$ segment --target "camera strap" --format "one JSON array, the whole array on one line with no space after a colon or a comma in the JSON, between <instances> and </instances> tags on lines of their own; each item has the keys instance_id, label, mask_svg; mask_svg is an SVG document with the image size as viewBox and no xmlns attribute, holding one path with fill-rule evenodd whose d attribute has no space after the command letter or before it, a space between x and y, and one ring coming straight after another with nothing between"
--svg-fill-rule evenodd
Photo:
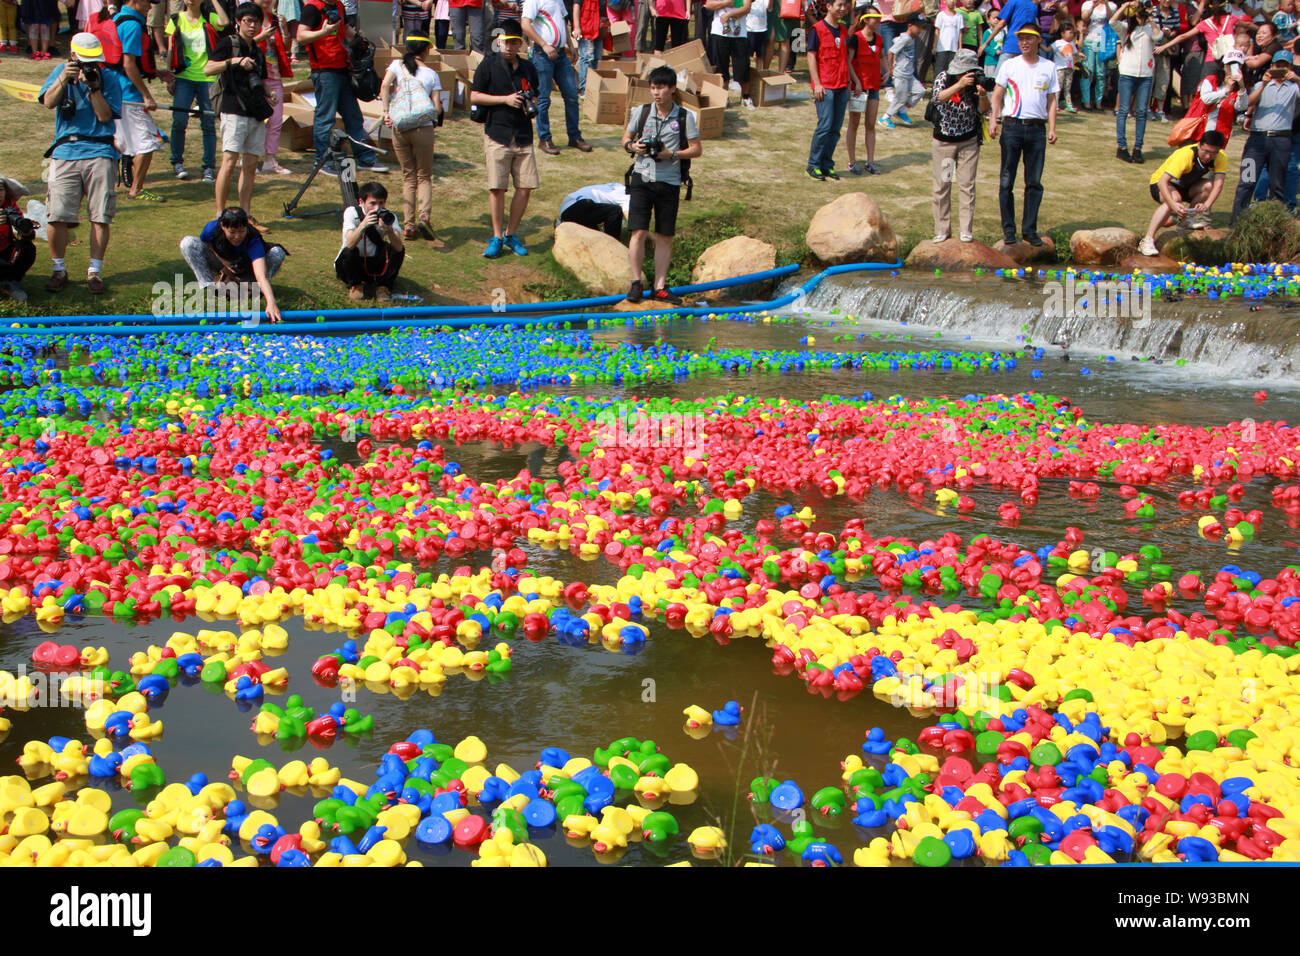
<instances>
[{"instance_id":1,"label":"camera strap","mask_svg":"<svg viewBox=\"0 0 1300 956\"><path fill-rule=\"evenodd\" d=\"M116 139L113 135L67 134L56 139L43 155L43 158L49 158L55 149L66 143L88 142L112 145Z\"/></svg>"},{"instance_id":2,"label":"camera strap","mask_svg":"<svg viewBox=\"0 0 1300 956\"><path fill-rule=\"evenodd\" d=\"M693 190L693 180L690 173L691 163L690 159L678 159L682 183L686 188L685 200L691 202ZM642 105L638 115L638 119L633 134L633 141L640 140L654 103ZM686 140L684 123L679 119L678 128L678 149L684 149L689 145ZM635 160L627 169L624 179L625 188L630 188L631 180L635 167ZM680 106L674 105L674 111L681 110ZM670 111L669 118L674 114Z\"/></svg>"}]
</instances>

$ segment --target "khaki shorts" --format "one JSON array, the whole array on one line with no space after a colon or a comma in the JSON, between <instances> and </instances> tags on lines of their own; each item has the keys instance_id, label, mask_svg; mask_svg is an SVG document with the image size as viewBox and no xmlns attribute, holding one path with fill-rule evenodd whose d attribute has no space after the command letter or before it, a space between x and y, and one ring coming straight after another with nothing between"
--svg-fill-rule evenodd
<instances>
[{"instance_id":1,"label":"khaki shorts","mask_svg":"<svg viewBox=\"0 0 1300 956\"><path fill-rule=\"evenodd\" d=\"M261 157L265 151L266 131L266 122L256 120L251 117L228 114L222 114L221 121L222 151L229 153L250 154Z\"/></svg>"},{"instance_id":2,"label":"khaki shorts","mask_svg":"<svg viewBox=\"0 0 1300 956\"><path fill-rule=\"evenodd\" d=\"M488 174L488 190L506 190L512 180L516 189L536 189L540 184L533 146L506 146L499 143L485 136L486 163Z\"/></svg>"},{"instance_id":3,"label":"khaki shorts","mask_svg":"<svg viewBox=\"0 0 1300 956\"><path fill-rule=\"evenodd\" d=\"M93 223L110 224L116 212L117 161L101 157L92 159L72 160L52 159L49 167L47 204L49 222L73 225L78 224L80 207L83 197L87 202L88 219Z\"/></svg>"},{"instance_id":4,"label":"khaki shorts","mask_svg":"<svg viewBox=\"0 0 1300 956\"><path fill-rule=\"evenodd\" d=\"M124 155L136 156L162 149L161 133L154 120L141 102L123 102L122 107L121 118L115 122L115 134L121 151Z\"/></svg>"},{"instance_id":5,"label":"khaki shorts","mask_svg":"<svg viewBox=\"0 0 1300 956\"><path fill-rule=\"evenodd\" d=\"M146 15L146 25L151 30L157 29L159 30L164 29L169 13L170 4L167 2L160 2L156 3L151 3L149 11Z\"/></svg>"}]
</instances>

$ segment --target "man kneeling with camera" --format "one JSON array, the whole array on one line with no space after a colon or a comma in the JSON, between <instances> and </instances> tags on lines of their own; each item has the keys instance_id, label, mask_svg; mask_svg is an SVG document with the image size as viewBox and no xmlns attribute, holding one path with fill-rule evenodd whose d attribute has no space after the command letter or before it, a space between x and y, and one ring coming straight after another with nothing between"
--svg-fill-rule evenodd
<instances>
[{"instance_id":1,"label":"man kneeling with camera","mask_svg":"<svg viewBox=\"0 0 1300 956\"><path fill-rule=\"evenodd\" d=\"M677 75L671 67L661 66L651 71L648 78L654 102L635 111L622 139L623 148L636 158L626 177L629 200L628 226L631 231L629 252L633 281L627 298L631 303L640 302L644 295L644 258L652 212L654 216L654 287L649 297L652 301L680 305L682 301L665 287L683 179L689 183L689 168L681 162L702 155L700 134L694 117L674 102Z\"/></svg>"},{"instance_id":2,"label":"man kneeling with camera","mask_svg":"<svg viewBox=\"0 0 1300 956\"><path fill-rule=\"evenodd\" d=\"M388 196L386 188L378 182L368 182L359 187L359 205L347 208L343 218L343 244L335 262L336 273L341 281L348 286L350 300L355 302L365 299L365 286L368 282L376 287L375 298L378 303L391 302L391 291L403 262L405 253L401 232L396 225L396 216L383 206Z\"/></svg>"},{"instance_id":3,"label":"man kneeling with camera","mask_svg":"<svg viewBox=\"0 0 1300 956\"><path fill-rule=\"evenodd\" d=\"M265 303L265 312L269 322L280 322L281 316L269 280L277 273L287 254L283 246L265 244L259 232L251 225L246 211L238 207L227 207L218 218L208 223L198 237L186 236L180 242L182 256L201 285L205 287L217 283L256 283Z\"/></svg>"}]
</instances>

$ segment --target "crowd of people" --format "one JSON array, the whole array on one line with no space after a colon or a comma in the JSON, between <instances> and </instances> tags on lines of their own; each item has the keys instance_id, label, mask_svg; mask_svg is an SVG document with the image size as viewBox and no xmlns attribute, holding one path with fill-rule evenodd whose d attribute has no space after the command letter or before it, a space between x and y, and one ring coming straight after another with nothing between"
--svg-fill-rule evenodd
<instances>
[{"instance_id":1,"label":"crowd of people","mask_svg":"<svg viewBox=\"0 0 1300 956\"><path fill-rule=\"evenodd\" d=\"M78 221L83 200L92 226L87 281L91 293L105 289L102 269L121 176L129 201L164 202L147 187L153 153L169 144L171 173L186 180L185 137L191 118L200 121L202 180L212 185L215 217L199 236L185 237L184 257L200 281L255 281L277 316L267 282L283 260L266 255L253 205L257 176L289 173L277 159L286 83L305 73L315 92L313 139L318 169L339 176L335 118L341 117L357 172L388 173L369 144L359 100L378 97L402 175L402 217L385 210L386 187L369 181L346 213L336 271L353 300L388 300L409 239L433 236L432 175L434 136L445 107L437 73L424 62L435 49L477 49L485 54L470 83L471 117L482 124L492 234L483 255L529 254L518 230L539 180L534 149L559 154L549 114L557 92L569 148L589 153L578 111L587 70L605 56L667 51L695 36L705 41L710 63L750 106L750 67L790 71L803 49L817 116L806 167L813 180L839 180L835 155L847 117L848 174L875 175L879 134L915 123L908 111L927 98L932 140L934 242L951 239L954 192L960 241L973 242L976 175L982 144L999 140L999 209L1003 244L1043 245L1037 222L1048 147L1057 141L1057 113L1112 109L1118 160L1142 165L1148 120L1163 123L1182 112L1167 139L1179 147L1149 178L1154 211L1140 251L1153 256L1155 234L1163 225L1203 225L1225 186L1227 142L1239 126L1248 133L1232 209L1234 220L1253 200L1273 197L1295 211L1300 159L1300 132L1295 129L1300 79L1293 71L1297 0L1264 0L1258 8L1208 0L1193 5L1167 0L881 0L854 8L852 0L571 0L394 0L393 23L405 46L368 97L357 86L357 0L123 0L120 8L94 1L0 0L0 49L16 53L19 30L26 30L32 58L43 58L62 9L79 31L39 94L56 118L47 189L52 293L67 287L66 234ZM677 301L666 285L681 189L690 187L690 161L703 153L695 118L674 103L677 73L664 67L648 74L654 102L632 112L621 142L632 159L624 183L589 187L565 198L560 218L619 234L627 221L633 278L630 300ZM15 243L6 269L5 220L0 222L0 266L11 283L32 263ZM614 53L610 26L622 21L634 38L633 51ZM170 137L164 137L154 118L170 111ZM653 248L653 281L644 277L646 247ZM1014 185L1024 175L1019 217ZM161 107L159 81L173 100Z\"/></svg>"}]
</instances>

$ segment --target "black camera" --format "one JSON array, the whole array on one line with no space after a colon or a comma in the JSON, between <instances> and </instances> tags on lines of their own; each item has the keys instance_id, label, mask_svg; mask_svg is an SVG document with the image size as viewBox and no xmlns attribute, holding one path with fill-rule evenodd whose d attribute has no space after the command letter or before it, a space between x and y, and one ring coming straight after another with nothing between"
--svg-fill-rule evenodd
<instances>
[{"instance_id":1,"label":"black camera","mask_svg":"<svg viewBox=\"0 0 1300 956\"><path fill-rule=\"evenodd\" d=\"M83 63L78 60L80 68L82 80L90 91L101 89L102 83L102 71L99 64L93 62Z\"/></svg>"},{"instance_id":2,"label":"black camera","mask_svg":"<svg viewBox=\"0 0 1300 956\"><path fill-rule=\"evenodd\" d=\"M970 72L975 86L987 93L991 93L996 84L994 79L987 76L982 69L977 69ZM974 95L974 89L969 91Z\"/></svg>"},{"instance_id":3,"label":"black camera","mask_svg":"<svg viewBox=\"0 0 1300 956\"><path fill-rule=\"evenodd\" d=\"M533 118L537 116L539 111L537 93L530 89L525 89L520 91L520 93L523 103L522 109L526 117Z\"/></svg>"},{"instance_id":4,"label":"black camera","mask_svg":"<svg viewBox=\"0 0 1300 956\"><path fill-rule=\"evenodd\" d=\"M375 211L378 218L386 227L391 227L394 223L396 218L395 214L385 208L381 207Z\"/></svg>"},{"instance_id":5,"label":"black camera","mask_svg":"<svg viewBox=\"0 0 1300 956\"><path fill-rule=\"evenodd\" d=\"M660 154L666 149L665 145L661 139L656 138L654 139L645 139L641 140L641 145L645 146L645 155L652 159L657 161Z\"/></svg>"},{"instance_id":6,"label":"black camera","mask_svg":"<svg viewBox=\"0 0 1300 956\"><path fill-rule=\"evenodd\" d=\"M17 209L7 207L0 209L0 222L8 226L14 236L23 240L33 240L35 235L35 224L30 220L24 217Z\"/></svg>"},{"instance_id":7,"label":"black camera","mask_svg":"<svg viewBox=\"0 0 1300 956\"><path fill-rule=\"evenodd\" d=\"M331 25L338 24L341 18L337 7L332 6L325 9L323 12L324 19L326 23Z\"/></svg>"}]
</instances>

